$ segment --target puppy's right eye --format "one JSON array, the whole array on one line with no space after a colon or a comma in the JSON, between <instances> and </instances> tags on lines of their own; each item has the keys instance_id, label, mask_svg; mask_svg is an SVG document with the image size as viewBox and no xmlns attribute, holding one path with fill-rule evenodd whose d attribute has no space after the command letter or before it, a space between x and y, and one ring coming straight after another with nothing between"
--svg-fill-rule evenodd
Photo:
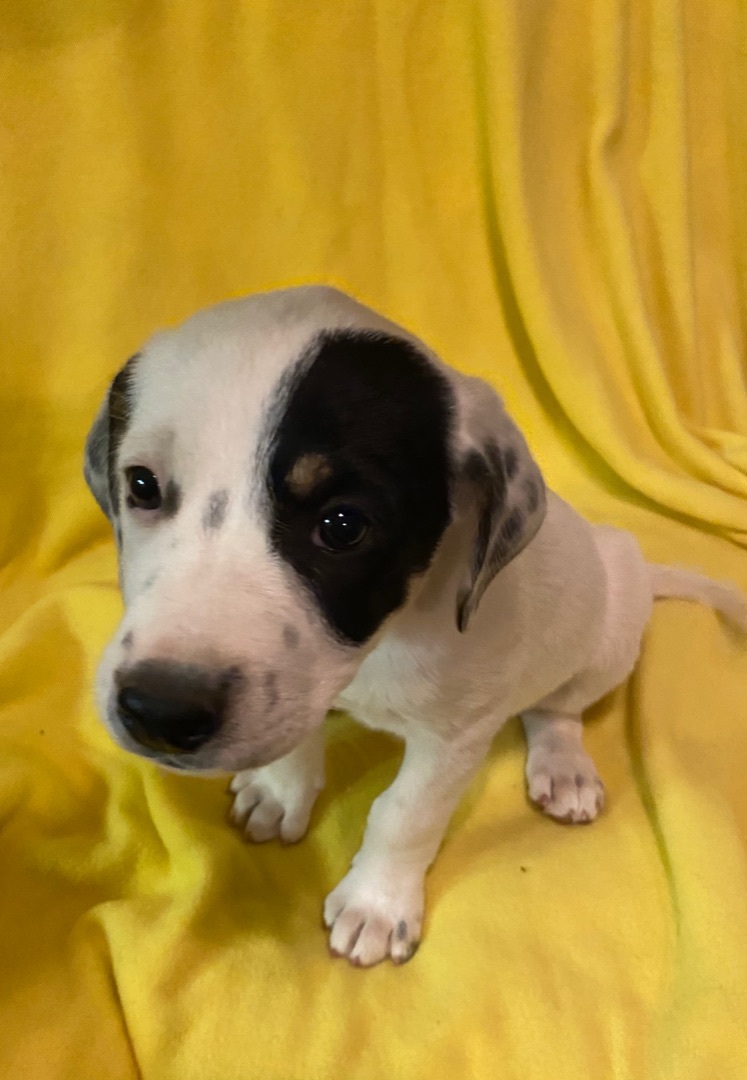
<instances>
[{"instance_id":1,"label":"puppy's right eye","mask_svg":"<svg viewBox=\"0 0 747 1080\"><path fill-rule=\"evenodd\" d=\"M150 470L143 466L134 466L126 469L126 476L128 488L128 495L127 500L128 506L145 510L156 510L161 506L162 497L158 481L156 477Z\"/></svg>"}]
</instances>

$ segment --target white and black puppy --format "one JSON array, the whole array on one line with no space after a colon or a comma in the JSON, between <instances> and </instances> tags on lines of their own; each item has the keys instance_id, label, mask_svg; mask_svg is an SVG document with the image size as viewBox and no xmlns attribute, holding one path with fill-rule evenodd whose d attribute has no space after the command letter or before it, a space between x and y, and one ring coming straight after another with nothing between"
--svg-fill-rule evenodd
<instances>
[{"instance_id":1,"label":"white and black puppy","mask_svg":"<svg viewBox=\"0 0 747 1080\"><path fill-rule=\"evenodd\" d=\"M117 374L87 439L86 480L116 530L125 615L101 663L97 686L100 711L120 745L170 768L196 773L235 772L233 819L254 840L302 838L324 778L323 720L333 706L406 740L405 758L395 782L372 806L362 847L324 908L333 951L360 965L410 958L422 932L424 880L454 809L504 721L521 713L528 740L528 795L547 813L566 822L591 821L602 806L603 787L582 745L581 712L631 673L656 594L704 600L740 621L744 612L738 595L696 574L647 565L633 536L609 527L592 527L546 487L524 440L489 385L451 370L416 338L332 288L309 287L253 296L200 313L175 330L156 336Z\"/></svg>"}]
</instances>

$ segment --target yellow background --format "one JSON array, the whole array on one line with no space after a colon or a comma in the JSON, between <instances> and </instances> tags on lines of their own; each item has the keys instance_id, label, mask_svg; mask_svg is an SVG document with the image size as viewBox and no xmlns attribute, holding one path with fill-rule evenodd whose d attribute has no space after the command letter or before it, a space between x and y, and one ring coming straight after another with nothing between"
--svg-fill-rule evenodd
<instances>
[{"instance_id":1,"label":"yellow background","mask_svg":"<svg viewBox=\"0 0 747 1080\"><path fill-rule=\"evenodd\" d=\"M468 795L430 880L425 944L410 966L360 972L327 958L320 903L355 851L370 801L395 773L399 750L384 738L339 724L332 732L330 780L306 842L291 850L246 848L226 826L223 784L166 777L115 749L95 716L89 689L97 657L119 614L112 539L80 476L81 441L109 378L148 333L210 302L262 288L320 280L340 285L415 330L455 365L493 380L522 426L551 484L590 517L631 527L652 559L688 564L747 585L747 396L744 379L747 224L747 15L737 0L175 0L6 0L0 7L0 997L0 1076L5 1080L206 1080L579 1079L724 1080L747 1077L746 650L708 611L671 601L658 607L636 676L590 717L588 742L608 786L609 809L592 829L560 828L529 809L524 798L519 731L511 724Z\"/></svg>"}]
</instances>

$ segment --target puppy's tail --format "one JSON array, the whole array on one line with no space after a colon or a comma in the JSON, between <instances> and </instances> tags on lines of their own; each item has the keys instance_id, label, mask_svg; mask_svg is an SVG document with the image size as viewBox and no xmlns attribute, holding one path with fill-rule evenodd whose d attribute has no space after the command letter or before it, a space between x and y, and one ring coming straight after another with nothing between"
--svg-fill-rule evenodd
<instances>
[{"instance_id":1,"label":"puppy's tail","mask_svg":"<svg viewBox=\"0 0 747 1080\"><path fill-rule=\"evenodd\" d=\"M739 631L747 636L747 599L736 586L728 583L716 581L700 573L679 567L657 564L649 564L650 577L654 599L663 598L675 598L701 603L714 609Z\"/></svg>"}]
</instances>

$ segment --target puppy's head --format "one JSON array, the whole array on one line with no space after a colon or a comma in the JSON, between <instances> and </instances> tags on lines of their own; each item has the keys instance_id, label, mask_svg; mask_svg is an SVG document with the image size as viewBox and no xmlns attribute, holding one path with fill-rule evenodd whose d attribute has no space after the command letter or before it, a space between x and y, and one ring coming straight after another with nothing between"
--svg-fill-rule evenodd
<instances>
[{"instance_id":1,"label":"puppy's head","mask_svg":"<svg viewBox=\"0 0 747 1080\"><path fill-rule=\"evenodd\" d=\"M544 485L524 442L487 384L460 376L444 365L414 338L339 292L324 288L305 288L261 295L215 307L149 342L116 376L87 439L85 473L92 492L112 523L117 540L125 616L99 667L99 706L114 736L127 748L178 769L232 771L264 764L288 752L321 720L393 615L405 605L413 583L427 571L448 524L466 503L475 524L456 603L456 625L464 631L489 581L533 537L544 515Z\"/></svg>"}]
</instances>

